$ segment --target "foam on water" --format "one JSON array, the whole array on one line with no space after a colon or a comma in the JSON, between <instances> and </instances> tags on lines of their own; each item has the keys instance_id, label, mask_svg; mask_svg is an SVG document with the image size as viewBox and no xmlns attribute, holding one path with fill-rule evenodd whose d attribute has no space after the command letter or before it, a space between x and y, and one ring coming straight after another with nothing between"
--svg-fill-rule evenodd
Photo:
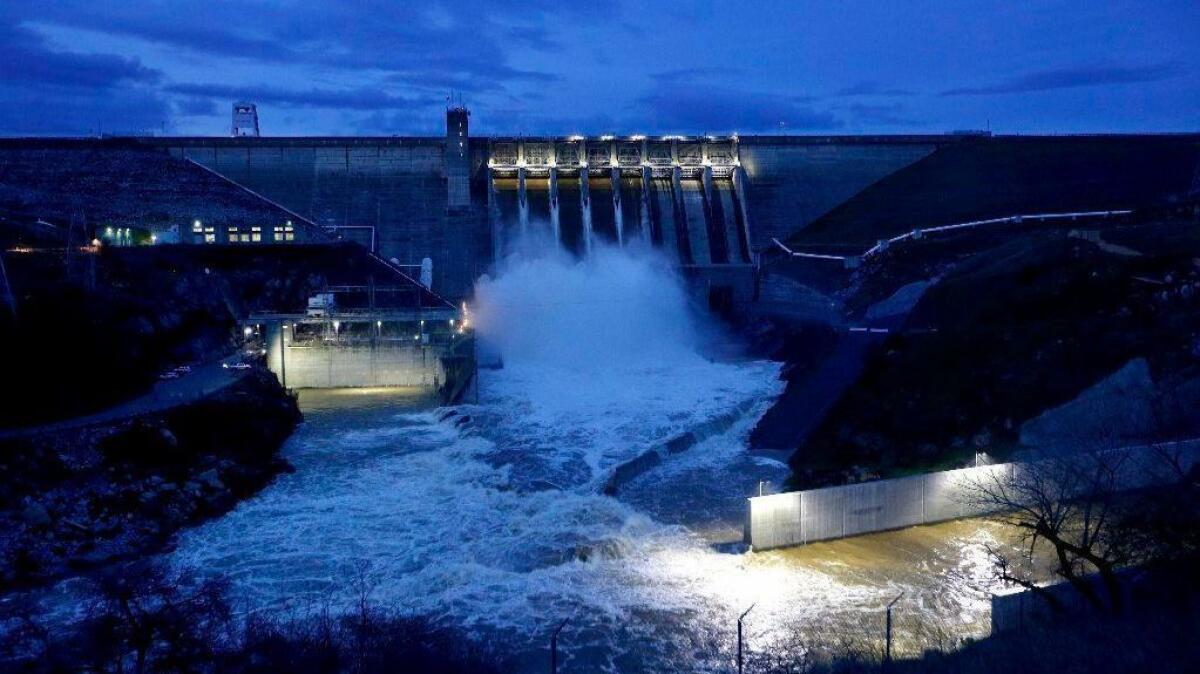
<instances>
[{"instance_id":1,"label":"foam on water","mask_svg":"<svg viewBox=\"0 0 1200 674\"><path fill-rule=\"evenodd\" d=\"M743 443L756 417L780 391L777 363L707 361L697 349L705 330L670 271L650 256L601 249L583 262L549 254L516 259L478 289L477 326L504 352L505 369L483 373L481 403L460 408L472 421L461 426L430 413L390 409L314 410L284 450L297 469L217 521L185 533L173 557L176 563L231 577L237 593L253 607L294 607L350 601L350 581L365 568L375 581L374 600L444 618L498 644L532 670L540 670L547 626L571 615L573 619L563 646L568 671L660 671L663 665L695 671L726 670L732 642L726 636L737 613L756 600L756 636L764 641L790 620L883 605L893 587L856 580L841 569L793 563L785 556L720 553L707 529L736 527L744 500L760 480L780 480L785 466L748 459ZM618 500L598 494L598 487L611 469L652 445L750 400L756 409L728 430L634 481Z\"/></svg>"}]
</instances>

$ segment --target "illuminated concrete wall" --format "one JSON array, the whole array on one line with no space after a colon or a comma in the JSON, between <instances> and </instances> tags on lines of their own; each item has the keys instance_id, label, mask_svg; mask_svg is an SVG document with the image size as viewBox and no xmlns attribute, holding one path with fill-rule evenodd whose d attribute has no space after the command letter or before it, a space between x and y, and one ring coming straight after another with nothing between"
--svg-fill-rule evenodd
<instances>
[{"instance_id":1,"label":"illuminated concrete wall","mask_svg":"<svg viewBox=\"0 0 1200 674\"><path fill-rule=\"evenodd\" d=\"M294 345L288 342L281 351L277 331L271 329L269 333L267 365L286 387L295 389L308 388L415 387L429 388L431 393L447 381L441 357L444 350L440 347L403 344L385 341L378 344L346 345Z\"/></svg>"},{"instance_id":2,"label":"illuminated concrete wall","mask_svg":"<svg viewBox=\"0 0 1200 674\"><path fill-rule=\"evenodd\" d=\"M975 481L996 477L995 472L1013 470L1010 463L893 479L750 498L746 530L747 541L754 550L763 550L984 514L984 510L970 504L964 496L964 487Z\"/></svg>"},{"instance_id":3,"label":"illuminated concrete wall","mask_svg":"<svg viewBox=\"0 0 1200 674\"><path fill-rule=\"evenodd\" d=\"M1025 465L1010 463L960 469L915 476L749 498L745 531L746 542L755 550L763 550L987 514L987 509L969 498L971 485L1006 483L1019 478L1018 471L1030 469ZM1163 483L1172 478L1163 459L1169 455L1185 471L1200 460L1200 441L1195 441L1105 451L1105 464L1115 472L1117 489L1132 489Z\"/></svg>"}]
</instances>

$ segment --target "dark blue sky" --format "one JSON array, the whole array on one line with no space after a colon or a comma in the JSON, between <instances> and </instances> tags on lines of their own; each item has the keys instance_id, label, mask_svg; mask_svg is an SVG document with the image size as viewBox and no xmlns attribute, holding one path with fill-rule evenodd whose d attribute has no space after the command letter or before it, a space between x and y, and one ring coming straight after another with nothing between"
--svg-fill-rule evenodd
<instances>
[{"instance_id":1,"label":"dark blue sky","mask_svg":"<svg viewBox=\"0 0 1200 674\"><path fill-rule=\"evenodd\" d=\"M0 11L0 135L147 131L210 135L228 134L230 105L235 98L258 102L264 134L432 134L441 132L441 111L449 90L462 92L479 133L779 133L873 133L934 132L987 126L999 132L1170 131L1200 129L1200 0L1035 2L863 2L745 1L741 2L476 0L445 2L362 0L339 2L291 1L3 0Z\"/></svg>"}]
</instances>

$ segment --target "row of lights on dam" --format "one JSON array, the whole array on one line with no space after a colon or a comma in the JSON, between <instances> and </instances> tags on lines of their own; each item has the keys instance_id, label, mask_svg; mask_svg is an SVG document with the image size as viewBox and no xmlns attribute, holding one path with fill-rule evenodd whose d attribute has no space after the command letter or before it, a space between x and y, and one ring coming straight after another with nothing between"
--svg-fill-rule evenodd
<instances>
[{"instance_id":1,"label":"row of lights on dam","mask_svg":"<svg viewBox=\"0 0 1200 674\"><path fill-rule=\"evenodd\" d=\"M690 137L683 135L664 135L659 137L659 140L668 141L686 141ZM637 141L646 140L649 136L638 134L626 137L631 141ZM577 142L586 140L585 136L576 134L568 136L567 140ZM603 135L599 136L599 141L609 141L616 140L618 136L612 135ZM714 141L718 140L718 136L714 135L705 135L704 138L709 141ZM738 140L738 133L734 131L728 138L735 141Z\"/></svg>"},{"instance_id":2,"label":"row of lights on dam","mask_svg":"<svg viewBox=\"0 0 1200 674\"><path fill-rule=\"evenodd\" d=\"M465 318L458 321L457 333L462 335L469 324L469 320ZM419 320L421 332L414 336L414 340L419 340L424 331L425 324L425 320ZM244 334L247 338L252 335L258 327L252 328L248 326L244 328ZM290 324L284 323L281 328L296 330L299 324ZM331 325L335 332L340 331L340 321L334 320ZM456 326L456 319L449 319L448 323L452 331ZM382 329L382 320L376 320L376 329Z\"/></svg>"},{"instance_id":3,"label":"row of lights on dam","mask_svg":"<svg viewBox=\"0 0 1200 674\"><path fill-rule=\"evenodd\" d=\"M559 165L554 161L550 161L546 164L537 168L557 168ZM590 164L586 161L581 161L577 164L579 168L588 168ZM651 168L655 165L647 161L642 161L639 166ZM516 166L522 168L529 166L524 160L518 160ZM609 166L615 168L621 167L617 160L610 160ZM712 162L708 159L704 159L700 164L704 166L712 166ZM740 166L740 161L735 157L731 163L735 166ZM677 167L681 166L680 162L676 161L672 161L670 165L673 167ZM489 167L495 167L494 159L489 158L488 163Z\"/></svg>"}]
</instances>

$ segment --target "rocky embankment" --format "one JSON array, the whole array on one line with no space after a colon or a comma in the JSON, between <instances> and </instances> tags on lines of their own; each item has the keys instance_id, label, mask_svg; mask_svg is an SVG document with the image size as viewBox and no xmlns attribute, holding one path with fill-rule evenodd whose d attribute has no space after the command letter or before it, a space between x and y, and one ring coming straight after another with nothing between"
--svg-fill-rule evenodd
<instances>
[{"instance_id":1,"label":"rocky embankment","mask_svg":"<svg viewBox=\"0 0 1200 674\"><path fill-rule=\"evenodd\" d=\"M259 491L279 473L291 469L278 451L301 418L295 399L268 373L260 370L208 398L158 414L96 427L47 433L0 442L0 592L37 585L65 575L152 553L165 547L178 530L229 511L238 501Z\"/></svg>"},{"instance_id":2,"label":"rocky embankment","mask_svg":"<svg viewBox=\"0 0 1200 674\"><path fill-rule=\"evenodd\" d=\"M787 363L783 372L790 385L778 405L766 414L750 438L753 448L791 450L792 486L809 487L963 466L983 451L997 461L1034 446L1061 445L1065 437L1095 445L1132 444L1193 437L1200 427L1195 409L1200 395L1200 247L1194 211L1176 210L1139 214L1122 220L1086 223L1094 229L1038 228L948 235L889 250L840 279L809 279L793 260L778 267L811 289L820 289L844 305L847 323L860 331L840 331L833 350L819 348L813 329L784 324L769 331L782 345L771 352ZM1099 385L1132 363L1136 364L1135 388ZM884 328L887 332L863 333L863 328ZM844 388L821 386L846 380Z\"/></svg>"}]
</instances>

